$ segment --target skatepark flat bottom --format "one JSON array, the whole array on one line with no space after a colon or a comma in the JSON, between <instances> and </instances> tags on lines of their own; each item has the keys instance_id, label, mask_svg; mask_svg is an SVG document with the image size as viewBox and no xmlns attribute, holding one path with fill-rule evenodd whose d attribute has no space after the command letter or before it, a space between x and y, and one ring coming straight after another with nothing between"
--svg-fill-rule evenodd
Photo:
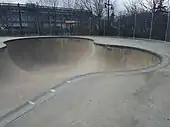
<instances>
[{"instance_id":1,"label":"skatepark flat bottom","mask_svg":"<svg viewBox=\"0 0 170 127\"><path fill-rule=\"evenodd\" d=\"M170 103L168 98L170 97L168 79L162 76L161 73L156 74L154 73L147 73L149 74L142 75L116 76L113 74L97 74L97 75L81 77L71 81L70 84L66 83L61 86L57 88L55 92L50 92L52 98L45 97L47 101L41 102L41 100L35 101L35 104L30 104L26 109L25 107L20 111L15 114L17 117L6 124L6 127L48 127L46 126L53 127L59 126L62 127L112 127L156 127L160 125L162 127L169 127L169 113L170 115L169 107ZM25 110L21 115L16 115L24 109ZM165 83L162 85L162 81Z\"/></svg>"},{"instance_id":2,"label":"skatepark flat bottom","mask_svg":"<svg viewBox=\"0 0 170 127\"><path fill-rule=\"evenodd\" d=\"M14 109L27 101L57 85L71 77L94 72L126 72L148 68L158 65L161 61L161 57L155 53L146 50L123 46L99 44L90 39L86 39L73 37L69 38L64 37L56 38L40 38L15 39L6 42L6 48L2 48L0 52L0 66L1 70L0 75L0 100L4 103L0 103L0 114L1 116ZM50 127L55 125L64 127L70 125L70 124L78 126L78 122L82 124L88 124L87 122L96 113L96 115L102 115L102 109L108 108L113 104L110 102L111 96L114 101L126 101L126 94L123 94L122 100L116 100L116 95L122 93L118 89L123 86L126 90L123 92L131 92L130 88L136 88L143 84L142 82L147 80L147 76L136 76L136 82L142 81L138 85L134 86L134 77L133 82L129 88L125 85L126 81L130 81L130 79L123 78L122 82L119 76L106 74L104 77L98 78L90 78L82 83L76 80L77 84L72 87L72 83L65 85L70 90L58 94L57 98L54 98L60 100L54 101L50 100L51 107L49 113L55 110L62 113L61 117L67 117L69 121L68 121L63 125L64 118L58 119L59 122L54 121ZM76 119L81 116L79 111L87 108L90 103L93 103L93 99L99 102L94 102L94 106L90 107L89 113L94 113L93 115L88 113L83 117L88 117L88 119L84 118L77 121L70 117L74 115ZM108 104L109 107L101 107L95 110L95 105L99 103ZM38 115L46 114L48 117L48 112L41 112L43 109L39 108L36 118L40 118ZM67 101L66 97L77 98L77 101ZM106 86L107 88L100 91L104 85L104 81L109 81ZM41 124L45 125L46 116L43 115ZM42 126L43 125L27 121L37 127ZM108 94L108 98L102 99L102 94ZM83 101L85 95L93 98ZM101 92L93 96L94 89ZM63 114L62 110L67 112L70 108L70 113ZM56 102L60 104L58 108L54 106ZM74 105L79 103L84 105L77 107ZM115 87L118 91L116 92L112 83L117 84ZM17 127L26 125L21 122ZM53 118L58 118L59 115L54 114ZM100 123L95 123L94 126L99 126ZM94 122L89 121L91 127ZM29 114L28 118L34 118ZM135 119L132 115L131 119L135 121ZM84 123L82 121L84 119L88 120ZM96 79L98 83L93 84ZM135 100L134 102L135 107L137 106ZM112 113L118 113L116 110ZM74 112L73 108L78 111ZM96 75L100 77L102 74ZM83 103L87 103L87 107ZM117 124L121 124L117 120ZM130 109L126 115L131 111ZM111 118L105 118L107 123L107 119ZM99 97L101 97L101 102L99 98ZM102 117L105 117L104 113ZM12 124L11 126L16 126ZM80 96L80 98L76 97ZM97 80L102 79L104 80Z\"/></svg>"}]
</instances>

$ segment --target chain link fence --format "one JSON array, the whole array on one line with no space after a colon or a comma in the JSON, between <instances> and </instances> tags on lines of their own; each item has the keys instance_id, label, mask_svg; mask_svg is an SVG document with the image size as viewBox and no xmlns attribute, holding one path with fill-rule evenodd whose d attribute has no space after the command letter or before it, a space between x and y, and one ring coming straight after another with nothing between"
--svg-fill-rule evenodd
<instances>
[{"instance_id":1,"label":"chain link fence","mask_svg":"<svg viewBox=\"0 0 170 127\"><path fill-rule=\"evenodd\" d=\"M90 21L92 26L91 12L88 11L68 8L61 8L51 7L41 6L33 4L16 4L2 3L4 4L0 4L0 35L3 36L20 36L41 35L85 35L89 34L91 29L90 26Z\"/></svg>"},{"instance_id":2,"label":"chain link fence","mask_svg":"<svg viewBox=\"0 0 170 127\"><path fill-rule=\"evenodd\" d=\"M112 32L114 36L127 37L137 38L156 39L166 41L170 41L170 12L166 12L162 13L158 12L154 13L148 12L140 12L142 13L138 13L131 15L119 15L115 21L114 25L112 25L112 28L116 28Z\"/></svg>"},{"instance_id":3,"label":"chain link fence","mask_svg":"<svg viewBox=\"0 0 170 127\"><path fill-rule=\"evenodd\" d=\"M21 36L44 35L91 35L110 36L129 37L133 38L137 38L156 39L166 41L170 41L170 12L149 12L145 11L128 15L129 14L119 14L118 16L114 16L114 18L110 17L109 26L108 28L108 22L107 17L102 19L98 17L93 16L90 12L84 10L80 10L63 8L57 8L40 6L33 4L24 4L26 5L18 4L0 4L0 36Z\"/></svg>"}]
</instances>

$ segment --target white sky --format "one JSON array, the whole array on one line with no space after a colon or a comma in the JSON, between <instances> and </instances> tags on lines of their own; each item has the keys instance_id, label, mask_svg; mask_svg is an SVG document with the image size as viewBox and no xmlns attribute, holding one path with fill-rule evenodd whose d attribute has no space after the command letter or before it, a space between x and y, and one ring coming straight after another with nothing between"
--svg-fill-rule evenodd
<instances>
[{"instance_id":1,"label":"white sky","mask_svg":"<svg viewBox=\"0 0 170 127\"><path fill-rule=\"evenodd\" d=\"M29 0L1 0L0 1L6 1L10 3L25 3L29 1ZM121 7L122 9L123 3L124 0L116 0L117 6L117 8L120 8ZM37 1L35 0L30 0L31 1ZM61 0L61 1L62 1L63 0Z\"/></svg>"},{"instance_id":2,"label":"white sky","mask_svg":"<svg viewBox=\"0 0 170 127\"><path fill-rule=\"evenodd\" d=\"M27 3L33 1L39 1L37 0L0 0L0 2L3 2L4 1L8 3L23 3L21 4ZM126 0L116 0L116 11L118 12L122 10L123 10L124 5L124 1L128 1ZM64 0L60 0L61 2ZM111 1L113 0L109 0ZM106 0L106 1L107 1L108 0Z\"/></svg>"}]
</instances>

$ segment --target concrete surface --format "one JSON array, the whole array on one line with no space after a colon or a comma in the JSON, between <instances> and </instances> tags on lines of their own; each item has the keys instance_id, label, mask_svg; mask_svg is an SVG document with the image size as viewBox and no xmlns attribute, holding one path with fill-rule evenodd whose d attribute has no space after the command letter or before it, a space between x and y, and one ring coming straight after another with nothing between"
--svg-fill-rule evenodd
<instances>
[{"instance_id":1,"label":"concrete surface","mask_svg":"<svg viewBox=\"0 0 170 127\"><path fill-rule=\"evenodd\" d=\"M167 127L170 125L170 108L169 64L169 56L170 44L153 40L137 40L103 37L80 37L83 38L93 39L91 40L76 38L69 39L65 38L61 39L53 38L42 38L32 39L29 36L29 39L21 40L15 40L7 42L7 48L3 48L1 52L2 53L0 61L1 72L0 77L0 95L0 105L1 115L5 115L0 118L0 126L15 127L25 127L29 126L36 127L44 127L48 126L53 127L59 126L63 127L74 126L86 126L91 127L95 126L118 127L154 127L158 126ZM126 47L97 45L93 43L103 44L127 46L150 50L151 52ZM15 108L24 103L26 103L19 108L15 109ZM6 40L3 37L2 42ZM157 57L158 53L161 57ZM9 40L12 38L5 38ZM73 77L75 78L68 79L68 78Z\"/></svg>"}]
</instances>

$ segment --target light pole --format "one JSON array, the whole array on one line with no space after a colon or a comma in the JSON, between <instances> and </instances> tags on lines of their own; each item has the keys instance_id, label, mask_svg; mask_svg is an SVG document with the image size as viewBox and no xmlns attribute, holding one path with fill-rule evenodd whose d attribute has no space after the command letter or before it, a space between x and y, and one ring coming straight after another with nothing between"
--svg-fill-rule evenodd
<instances>
[{"instance_id":1,"label":"light pole","mask_svg":"<svg viewBox=\"0 0 170 127\"><path fill-rule=\"evenodd\" d=\"M165 41L167 41L168 37L168 32L170 19L170 10L168 9L168 11L167 23L165 35ZM169 4L170 1L169 0L168 1L168 7L169 9L170 5L169 6L170 2Z\"/></svg>"},{"instance_id":2,"label":"light pole","mask_svg":"<svg viewBox=\"0 0 170 127\"><path fill-rule=\"evenodd\" d=\"M133 39L135 39L136 29L136 16L137 16L135 12L135 18L133 31Z\"/></svg>"},{"instance_id":3,"label":"light pole","mask_svg":"<svg viewBox=\"0 0 170 127\"><path fill-rule=\"evenodd\" d=\"M111 3L110 5L110 0L107 0L106 4L105 2L104 4L106 9L107 7L107 11L108 21L108 32L110 27L110 23L109 16L110 18L109 13L110 9L113 9L113 5Z\"/></svg>"},{"instance_id":4,"label":"light pole","mask_svg":"<svg viewBox=\"0 0 170 127\"><path fill-rule=\"evenodd\" d=\"M20 4L18 3L19 16L19 20L20 28L20 33L22 36L23 31L22 27L23 29L22 24L21 11Z\"/></svg>"}]
</instances>

